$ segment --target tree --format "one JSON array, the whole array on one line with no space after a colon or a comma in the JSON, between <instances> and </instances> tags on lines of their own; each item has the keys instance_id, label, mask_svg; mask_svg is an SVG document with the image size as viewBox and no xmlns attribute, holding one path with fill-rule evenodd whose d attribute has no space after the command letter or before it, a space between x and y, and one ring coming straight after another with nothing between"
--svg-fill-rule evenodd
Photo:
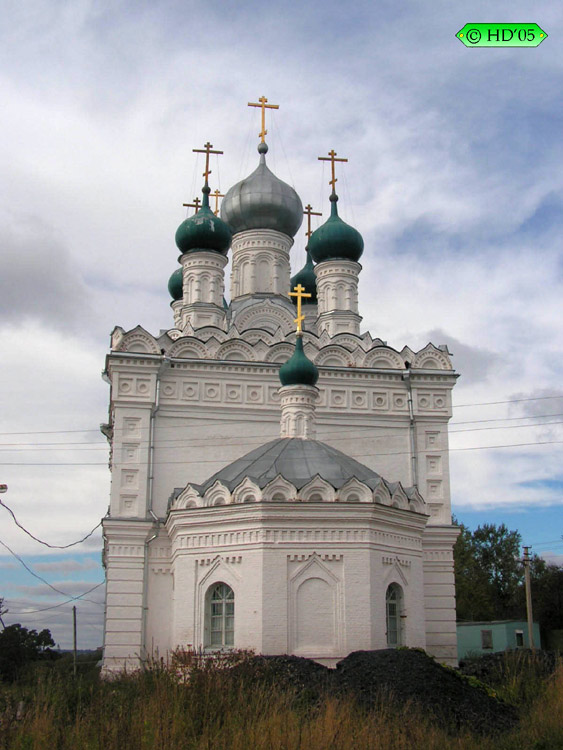
<instances>
[{"instance_id":1,"label":"tree","mask_svg":"<svg viewBox=\"0 0 563 750\"><path fill-rule=\"evenodd\" d=\"M530 569L533 617L535 621L539 622L543 634L550 630L563 629L563 568L554 564L550 564L536 555L532 556ZM524 597L524 592L520 595Z\"/></svg>"},{"instance_id":2,"label":"tree","mask_svg":"<svg viewBox=\"0 0 563 750\"><path fill-rule=\"evenodd\" d=\"M36 660L58 658L58 654L49 648L55 645L49 630L45 629L39 632L22 627L20 623L5 627L0 634L0 677L6 681L12 681L17 678L24 666Z\"/></svg>"},{"instance_id":3,"label":"tree","mask_svg":"<svg viewBox=\"0 0 563 750\"><path fill-rule=\"evenodd\" d=\"M493 609L486 571L478 564L473 544L472 534L469 528L458 522L456 524L462 529L454 547L454 565L456 592L456 603L457 619L470 621L491 619L493 615Z\"/></svg>"},{"instance_id":4,"label":"tree","mask_svg":"<svg viewBox=\"0 0 563 750\"><path fill-rule=\"evenodd\" d=\"M523 568L520 558L521 534L517 531L509 531L505 524L498 526L491 524L486 524L478 527L473 534L473 544L478 565L486 571L490 586L495 619L510 618L521 616L518 601L518 591L523 581Z\"/></svg>"},{"instance_id":5,"label":"tree","mask_svg":"<svg viewBox=\"0 0 563 750\"><path fill-rule=\"evenodd\" d=\"M465 526L458 523L461 532L454 548L454 568L456 585L457 611L457 620L484 620L522 617L519 590L523 583L523 570L519 558L521 537L518 531L509 531L505 525L484 524L472 532Z\"/></svg>"}]
</instances>

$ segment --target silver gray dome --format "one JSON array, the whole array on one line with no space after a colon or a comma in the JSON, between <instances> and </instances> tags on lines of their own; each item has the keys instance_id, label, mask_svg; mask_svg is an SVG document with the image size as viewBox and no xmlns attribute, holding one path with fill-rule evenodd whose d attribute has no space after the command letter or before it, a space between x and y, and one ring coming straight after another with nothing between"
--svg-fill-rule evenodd
<instances>
[{"instance_id":1,"label":"silver gray dome","mask_svg":"<svg viewBox=\"0 0 563 750\"><path fill-rule=\"evenodd\" d=\"M373 488L382 480L379 474L333 447L319 441L294 438L278 438L263 445L231 463L210 477L200 488L201 495L218 480L232 491L245 477L250 477L262 489L277 476L281 475L299 489L309 482L314 476L319 475L337 490L353 477Z\"/></svg>"},{"instance_id":2,"label":"silver gray dome","mask_svg":"<svg viewBox=\"0 0 563 750\"><path fill-rule=\"evenodd\" d=\"M266 165L265 154L261 152L259 165L253 173L229 189L221 204L221 218L227 223L233 234L252 229L272 229L293 237L297 232L303 221L303 208L301 200L293 188L275 176Z\"/></svg>"}]
</instances>

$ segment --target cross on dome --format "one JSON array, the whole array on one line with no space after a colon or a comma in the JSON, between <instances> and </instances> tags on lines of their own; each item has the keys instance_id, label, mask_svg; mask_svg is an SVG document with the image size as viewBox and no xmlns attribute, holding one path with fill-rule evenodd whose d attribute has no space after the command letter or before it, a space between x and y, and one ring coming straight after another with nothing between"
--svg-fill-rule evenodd
<instances>
[{"instance_id":1,"label":"cross on dome","mask_svg":"<svg viewBox=\"0 0 563 750\"><path fill-rule=\"evenodd\" d=\"M265 109L279 109L279 105L267 104L268 100L265 96L261 96L257 103L248 103L248 106L261 108L261 132L258 134L261 139L261 143L265 143L265 136L268 132L265 127Z\"/></svg>"},{"instance_id":2,"label":"cross on dome","mask_svg":"<svg viewBox=\"0 0 563 750\"><path fill-rule=\"evenodd\" d=\"M211 173L211 170L209 168L209 160L210 154L222 155L225 152L218 150L213 150L213 146L209 141L204 145L203 149L192 149L193 152L198 153L206 153L206 159L205 170L203 174L205 181L206 187L208 183L208 177Z\"/></svg>"},{"instance_id":3,"label":"cross on dome","mask_svg":"<svg viewBox=\"0 0 563 750\"><path fill-rule=\"evenodd\" d=\"M219 189L217 189L211 194L214 196L215 200L215 205L214 214L217 216L219 212L219 198L221 198L225 197L224 194L220 193Z\"/></svg>"},{"instance_id":4,"label":"cross on dome","mask_svg":"<svg viewBox=\"0 0 563 750\"><path fill-rule=\"evenodd\" d=\"M318 160L327 161L331 161L331 170L332 178L329 182L330 185L332 185L332 194L335 195L335 187L337 180L335 173L335 162L346 162L349 160L346 158L337 158L337 153L332 149L328 153L328 157L318 157Z\"/></svg>"},{"instance_id":5,"label":"cross on dome","mask_svg":"<svg viewBox=\"0 0 563 750\"><path fill-rule=\"evenodd\" d=\"M190 204L191 203L185 203L181 204L185 207L190 208L195 208L195 214L197 214L201 205L201 200L200 198L196 196L193 200L194 202Z\"/></svg>"},{"instance_id":6,"label":"cross on dome","mask_svg":"<svg viewBox=\"0 0 563 750\"><path fill-rule=\"evenodd\" d=\"M306 237L308 238L312 235L311 222L311 216L322 216L322 212L313 212L312 207L309 203L305 208L304 213L307 217L307 226Z\"/></svg>"},{"instance_id":7,"label":"cross on dome","mask_svg":"<svg viewBox=\"0 0 563 750\"><path fill-rule=\"evenodd\" d=\"M297 325L297 331L298 335L302 334L302 323L306 317L302 313L302 300L305 298L309 298L312 296L310 293L306 293L305 287L299 284L295 287L293 292L289 292L289 297L296 297L297 303L297 318L293 320Z\"/></svg>"}]
</instances>

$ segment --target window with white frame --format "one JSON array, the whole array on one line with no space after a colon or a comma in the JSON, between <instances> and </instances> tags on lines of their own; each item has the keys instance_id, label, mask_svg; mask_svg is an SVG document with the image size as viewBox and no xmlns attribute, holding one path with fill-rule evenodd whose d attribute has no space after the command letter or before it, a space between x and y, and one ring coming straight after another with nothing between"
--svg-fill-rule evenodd
<instances>
[{"instance_id":1,"label":"window with white frame","mask_svg":"<svg viewBox=\"0 0 563 750\"><path fill-rule=\"evenodd\" d=\"M207 632L206 647L221 649L219 648L230 647L234 645L234 610L235 602L234 593L230 586L221 582L212 585L208 591L207 596L207 619L208 623Z\"/></svg>"},{"instance_id":2,"label":"window with white frame","mask_svg":"<svg viewBox=\"0 0 563 750\"><path fill-rule=\"evenodd\" d=\"M390 647L396 647L402 645L401 620L402 599L403 597L401 587L397 584L393 583L388 587L386 595L386 614L387 636L387 645Z\"/></svg>"},{"instance_id":3,"label":"window with white frame","mask_svg":"<svg viewBox=\"0 0 563 750\"><path fill-rule=\"evenodd\" d=\"M525 644L524 641L524 634L523 630L517 630L515 631L516 643L516 647L519 648L523 648Z\"/></svg>"}]
</instances>

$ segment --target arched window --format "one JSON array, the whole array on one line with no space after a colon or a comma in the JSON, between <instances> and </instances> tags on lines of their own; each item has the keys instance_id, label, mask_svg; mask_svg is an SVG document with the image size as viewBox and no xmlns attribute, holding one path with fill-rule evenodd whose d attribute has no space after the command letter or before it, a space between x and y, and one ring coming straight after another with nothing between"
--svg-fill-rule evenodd
<instances>
[{"instance_id":1,"label":"arched window","mask_svg":"<svg viewBox=\"0 0 563 750\"><path fill-rule=\"evenodd\" d=\"M387 645L390 647L396 647L402 645L401 620L402 596L402 590L399 585L393 583L388 587L386 595L386 614L387 636Z\"/></svg>"},{"instance_id":2,"label":"arched window","mask_svg":"<svg viewBox=\"0 0 563 750\"><path fill-rule=\"evenodd\" d=\"M215 584L208 590L207 599L207 616L208 620L207 639L206 647L217 648L230 647L234 645L234 591L226 584L221 582Z\"/></svg>"}]
</instances>

